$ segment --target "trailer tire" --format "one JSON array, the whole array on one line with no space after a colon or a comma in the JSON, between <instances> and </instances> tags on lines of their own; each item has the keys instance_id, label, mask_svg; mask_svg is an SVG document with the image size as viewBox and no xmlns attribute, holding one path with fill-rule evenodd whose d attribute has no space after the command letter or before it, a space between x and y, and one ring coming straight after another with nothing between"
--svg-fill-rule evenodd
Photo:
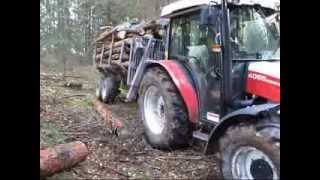
<instances>
[{"instance_id":1,"label":"trailer tire","mask_svg":"<svg viewBox=\"0 0 320 180\"><path fill-rule=\"evenodd\" d=\"M101 91L101 86L103 82L103 80L101 77L100 80L97 84L96 90L96 94L95 94L97 99L99 100L103 100L101 98L101 93L102 89Z\"/></svg>"},{"instance_id":2,"label":"trailer tire","mask_svg":"<svg viewBox=\"0 0 320 180\"><path fill-rule=\"evenodd\" d=\"M110 103L114 102L115 99L119 93L120 81L117 80L115 76L110 75L108 76L103 77L101 81L100 80L101 96L101 100L105 103Z\"/></svg>"},{"instance_id":3,"label":"trailer tire","mask_svg":"<svg viewBox=\"0 0 320 180\"><path fill-rule=\"evenodd\" d=\"M188 119L186 107L176 87L167 73L159 67L153 67L148 69L143 78L140 85L138 102L139 106L139 115L143 122L145 129L145 138L152 147L160 149L167 149L167 150L180 148L188 146L192 136L192 123Z\"/></svg>"},{"instance_id":4,"label":"trailer tire","mask_svg":"<svg viewBox=\"0 0 320 180\"><path fill-rule=\"evenodd\" d=\"M239 125L235 126L229 127L224 136L219 140L219 144L221 157L221 171L225 179L280 179L280 141L276 141L269 136L263 136L258 132L256 130L255 126L251 125Z\"/></svg>"}]
</instances>

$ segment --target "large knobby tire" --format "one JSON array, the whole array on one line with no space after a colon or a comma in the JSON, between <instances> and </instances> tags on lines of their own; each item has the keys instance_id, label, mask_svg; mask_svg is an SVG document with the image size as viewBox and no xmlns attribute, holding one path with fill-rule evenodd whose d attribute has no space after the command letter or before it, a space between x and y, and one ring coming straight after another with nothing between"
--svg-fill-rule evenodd
<instances>
[{"instance_id":1,"label":"large knobby tire","mask_svg":"<svg viewBox=\"0 0 320 180\"><path fill-rule=\"evenodd\" d=\"M184 103L176 87L173 83L171 79L165 71L158 67L154 67L149 69L148 69L143 78L140 85L138 102L139 106L139 115L143 122L145 129L145 135L146 139L152 147L160 149L175 149L188 146L192 136L192 123L188 119L187 111Z\"/></svg>"},{"instance_id":2,"label":"large knobby tire","mask_svg":"<svg viewBox=\"0 0 320 180\"><path fill-rule=\"evenodd\" d=\"M110 103L114 102L115 99L119 93L120 82L116 77L109 75L111 76L106 76L102 78L100 82L101 100L105 103Z\"/></svg>"},{"instance_id":3,"label":"large knobby tire","mask_svg":"<svg viewBox=\"0 0 320 180\"><path fill-rule=\"evenodd\" d=\"M240 125L236 126L233 126L228 129L224 136L220 139L219 143L221 156L221 167L222 173L225 179L280 179L280 141L276 141L270 136L264 136L257 132L255 126L251 125Z\"/></svg>"}]
</instances>

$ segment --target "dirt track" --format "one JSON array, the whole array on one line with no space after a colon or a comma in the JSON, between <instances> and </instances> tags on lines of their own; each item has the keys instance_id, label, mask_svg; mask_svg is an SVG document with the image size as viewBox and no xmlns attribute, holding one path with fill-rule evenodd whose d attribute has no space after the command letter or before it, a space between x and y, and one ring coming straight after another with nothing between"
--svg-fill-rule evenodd
<instances>
[{"instance_id":1,"label":"dirt track","mask_svg":"<svg viewBox=\"0 0 320 180\"><path fill-rule=\"evenodd\" d=\"M79 140L87 144L89 148L90 154L86 160L74 168L56 175L47 179L209 179L219 179L219 174L216 156L205 157L196 147L191 147L187 149L168 152L153 149L144 141L142 124L137 116L137 107L135 103L125 104L118 101L114 104L109 106L118 117L124 120L128 134L123 136L118 137L111 135L100 116L94 111L91 105L94 98L95 85L92 79L86 77L78 78L69 78L62 80L61 76L44 74L41 76L40 127L40 144L41 148L52 146L59 143L74 141ZM62 87L66 81L75 81L83 84L83 88L79 90Z\"/></svg>"}]
</instances>

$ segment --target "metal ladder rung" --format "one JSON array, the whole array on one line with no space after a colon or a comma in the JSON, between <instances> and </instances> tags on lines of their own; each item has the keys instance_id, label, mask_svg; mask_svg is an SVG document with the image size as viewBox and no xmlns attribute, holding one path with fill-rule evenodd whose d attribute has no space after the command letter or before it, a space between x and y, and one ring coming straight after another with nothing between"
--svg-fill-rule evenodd
<instances>
[{"instance_id":1,"label":"metal ladder rung","mask_svg":"<svg viewBox=\"0 0 320 180\"><path fill-rule=\"evenodd\" d=\"M200 140L208 142L209 136L209 134L204 133L199 130L198 131L194 131L193 133L193 137Z\"/></svg>"}]
</instances>

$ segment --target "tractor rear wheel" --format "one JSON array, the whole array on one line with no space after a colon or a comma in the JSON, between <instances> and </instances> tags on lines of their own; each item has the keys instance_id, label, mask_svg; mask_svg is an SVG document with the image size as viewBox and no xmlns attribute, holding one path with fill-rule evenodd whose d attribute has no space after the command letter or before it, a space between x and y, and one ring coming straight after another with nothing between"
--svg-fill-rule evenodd
<instances>
[{"instance_id":1,"label":"tractor rear wheel","mask_svg":"<svg viewBox=\"0 0 320 180\"><path fill-rule=\"evenodd\" d=\"M255 126L251 125L240 125L238 126L234 126L229 128L224 136L220 139L219 144L220 148L220 152L222 156L222 173L225 179L280 179L280 142L276 142L271 136L265 136L256 131Z\"/></svg>"},{"instance_id":2,"label":"tractor rear wheel","mask_svg":"<svg viewBox=\"0 0 320 180\"><path fill-rule=\"evenodd\" d=\"M120 82L115 76L109 75L111 76L106 76L101 79L100 84L100 91L101 100L105 103L107 103L114 102L114 101L116 97L119 93Z\"/></svg>"},{"instance_id":3,"label":"tractor rear wheel","mask_svg":"<svg viewBox=\"0 0 320 180\"><path fill-rule=\"evenodd\" d=\"M145 133L146 139L152 147L162 149L175 149L187 146L192 137L192 125L188 119L186 107L176 87L173 83L171 79L165 71L158 67L154 67L147 70L142 80L139 91L139 97L138 101L139 107L139 114L143 122L145 129Z\"/></svg>"}]
</instances>

